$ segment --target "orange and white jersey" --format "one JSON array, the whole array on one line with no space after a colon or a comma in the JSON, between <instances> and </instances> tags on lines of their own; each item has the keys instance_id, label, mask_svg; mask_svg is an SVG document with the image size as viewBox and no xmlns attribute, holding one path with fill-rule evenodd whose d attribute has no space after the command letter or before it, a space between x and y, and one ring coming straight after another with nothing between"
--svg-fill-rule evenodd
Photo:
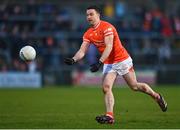
<instances>
[{"instance_id":1,"label":"orange and white jersey","mask_svg":"<svg viewBox=\"0 0 180 130\"><path fill-rule=\"evenodd\" d=\"M128 52L126 50L122 45L117 32L114 26L109 23L104 21L100 21L100 23L93 28L92 27L90 28L84 33L83 40L85 42L91 43L95 45L101 54L102 54L106 46L104 42L105 37L109 35L113 35L114 36L113 43L113 48L109 56L104 62L106 64L111 64L115 63L120 62L128 58L129 56Z\"/></svg>"}]
</instances>

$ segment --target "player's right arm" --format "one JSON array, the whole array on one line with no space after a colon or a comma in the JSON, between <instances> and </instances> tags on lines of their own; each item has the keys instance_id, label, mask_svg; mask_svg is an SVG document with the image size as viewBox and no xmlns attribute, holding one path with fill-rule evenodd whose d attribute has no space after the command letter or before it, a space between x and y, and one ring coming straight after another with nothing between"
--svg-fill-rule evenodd
<instances>
[{"instance_id":1,"label":"player's right arm","mask_svg":"<svg viewBox=\"0 0 180 130\"><path fill-rule=\"evenodd\" d=\"M72 65L76 62L82 59L85 55L88 49L90 44L89 35L88 31L86 31L83 36L83 41L80 48L72 58L66 58L64 62L69 65Z\"/></svg>"},{"instance_id":2,"label":"player's right arm","mask_svg":"<svg viewBox=\"0 0 180 130\"><path fill-rule=\"evenodd\" d=\"M89 47L90 43L89 43L85 41L84 40L80 48L74 56L73 58L75 62L76 62L82 59L85 55Z\"/></svg>"},{"instance_id":3,"label":"player's right arm","mask_svg":"<svg viewBox=\"0 0 180 130\"><path fill-rule=\"evenodd\" d=\"M65 58L64 62L68 65L72 65L76 62L82 59L85 55L87 51L90 44L89 42L83 41L83 42L80 48L72 58Z\"/></svg>"}]
</instances>

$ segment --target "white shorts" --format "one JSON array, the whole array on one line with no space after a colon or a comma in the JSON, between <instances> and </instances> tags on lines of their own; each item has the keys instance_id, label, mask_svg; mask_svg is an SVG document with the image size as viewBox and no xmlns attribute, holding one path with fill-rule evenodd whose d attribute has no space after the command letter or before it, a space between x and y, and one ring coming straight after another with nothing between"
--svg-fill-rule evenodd
<instances>
[{"instance_id":1,"label":"white shorts","mask_svg":"<svg viewBox=\"0 0 180 130\"><path fill-rule=\"evenodd\" d=\"M114 72L118 73L119 75L123 75L127 74L132 67L133 67L133 63L131 57L130 57L125 60L121 62L110 64L104 64L103 69L103 74L107 73Z\"/></svg>"}]
</instances>

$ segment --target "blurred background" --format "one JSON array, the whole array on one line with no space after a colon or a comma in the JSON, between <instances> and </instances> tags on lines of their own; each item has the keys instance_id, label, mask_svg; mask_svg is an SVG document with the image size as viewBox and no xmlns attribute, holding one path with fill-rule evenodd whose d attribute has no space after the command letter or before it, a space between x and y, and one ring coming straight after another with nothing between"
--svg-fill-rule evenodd
<instances>
[{"instance_id":1,"label":"blurred background","mask_svg":"<svg viewBox=\"0 0 180 130\"><path fill-rule=\"evenodd\" d=\"M101 0L97 1L93 0L64 0L1 0L0 3L0 87L33 87L71 85L91 85L100 84L101 72L93 74L89 72L89 65L97 61L99 55L95 47L91 46L85 58L74 66L68 66L63 63L64 58L73 56L79 48L82 42L82 36L88 27L88 23L86 21L86 8L91 5L97 5L101 8L103 20L107 20L115 26L119 34L121 41L132 57L139 81L145 81L150 84L180 84L180 16L180 0ZM19 50L26 45L31 45L36 49L37 53L36 60L28 64L19 59ZM116 83L119 84L124 84L124 81L119 77Z\"/></svg>"}]
</instances>

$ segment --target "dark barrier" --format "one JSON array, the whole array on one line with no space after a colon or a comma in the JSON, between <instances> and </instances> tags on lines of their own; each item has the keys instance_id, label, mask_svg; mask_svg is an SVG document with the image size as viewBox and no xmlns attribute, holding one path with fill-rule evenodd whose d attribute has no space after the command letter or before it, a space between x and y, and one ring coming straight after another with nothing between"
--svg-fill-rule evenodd
<instances>
[{"instance_id":1,"label":"dark barrier","mask_svg":"<svg viewBox=\"0 0 180 130\"><path fill-rule=\"evenodd\" d=\"M59 85L71 85L72 83L72 76L71 75L72 71L68 69L63 69L63 70L56 72L56 84Z\"/></svg>"},{"instance_id":2,"label":"dark barrier","mask_svg":"<svg viewBox=\"0 0 180 130\"><path fill-rule=\"evenodd\" d=\"M157 76L157 84L180 84L180 70L174 70L162 69L158 71Z\"/></svg>"},{"instance_id":3,"label":"dark barrier","mask_svg":"<svg viewBox=\"0 0 180 130\"><path fill-rule=\"evenodd\" d=\"M43 85L47 86L62 85L71 85L72 83L72 78L71 73L72 73L70 69L56 69L58 70L54 69L46 69L48 70L44 71L43 76Z\"/></svg>"}]
</instances>

